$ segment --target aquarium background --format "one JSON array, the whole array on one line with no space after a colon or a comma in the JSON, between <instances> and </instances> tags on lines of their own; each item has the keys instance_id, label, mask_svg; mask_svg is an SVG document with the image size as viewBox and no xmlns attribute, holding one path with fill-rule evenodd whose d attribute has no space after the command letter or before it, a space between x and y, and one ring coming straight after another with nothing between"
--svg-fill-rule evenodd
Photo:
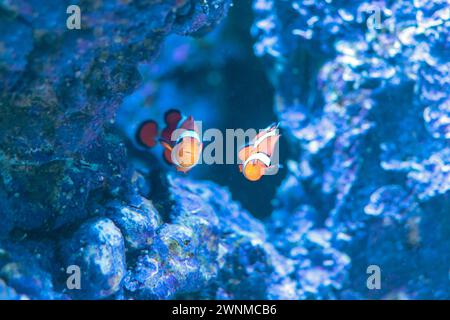
<instances>
[{"instance_id":1,"label":"aquarium background","mask_svg":"<svg viewBox=\"0 0 450 320\"><path fill-rule=\"evenodd\" d=\"M0 299L450 299L450 102L449 49L450 5L447 1L234 0L138 0L82 1L21 0L0 2ZM151 118L161 123L164 112L174 107L202 122L204 129L262 129L274 122L280 122L280 172L256 182L247 181L234 164L199 165L184 175L163 162L160 147L148 151L137 144L134 137L139 124ZM82 29L67 29L68 6L79 5ZM70 286L75 273L80 272L81 288Z\"/></svg>"}]
</instances>

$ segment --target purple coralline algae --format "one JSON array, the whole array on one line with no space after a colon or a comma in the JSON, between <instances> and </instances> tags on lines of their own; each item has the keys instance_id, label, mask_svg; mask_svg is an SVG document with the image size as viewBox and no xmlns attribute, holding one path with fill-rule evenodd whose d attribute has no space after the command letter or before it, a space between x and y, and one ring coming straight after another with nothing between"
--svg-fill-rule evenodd
<instances>
[{"instance_id":1,"label":"purple coralline algae","mask_svg":"<svg viewBox=\"0 0 450 320\"><path fill-rule=\"evenodd\" d=\"M202 37L226 17L232 0L94 1L82 6L82 30L66 29L66 7L79 1L0 1L0 257L0 299L352 299L383 298L450 299L450 145L449 63L450 7L447 1L341 1L253 0L255 55L260 59L275 89L274 110L292 152L284 164L287 175L275 194L273 214L265 220L259 220L234 200L229 190L210 181L199 181L164 170L150 153L145 163L130 161L136 155L116 131L132 136L134 124L150 115L143 110L126 119L150 95L160 90L177 96L160 104L182 100L171 84L159 87L153 79L172 73L171 65L153 66L166 36L178 34L169 47L176 49L168 60L175 64L203 65L202 57L217 65L223 63L221 55L210 56L178 39L182 37ZM367 285L367 267L377 265L382 275L382 288L371 291ZM67 285L71 265L80 269L80 287L73 289ZM146 76L139 67L148 66L152 74ZM227 44L228 54L234 55L236 48ZM196 108L208 107L212 102L201 102Z\"/></svg>"}]
</instances>

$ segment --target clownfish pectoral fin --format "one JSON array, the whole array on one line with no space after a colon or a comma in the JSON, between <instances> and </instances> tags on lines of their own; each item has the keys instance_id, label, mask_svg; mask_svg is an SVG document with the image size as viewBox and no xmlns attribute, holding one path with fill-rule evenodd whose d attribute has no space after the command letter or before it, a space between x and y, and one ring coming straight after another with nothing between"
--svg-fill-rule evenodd
<instances>
[{"instance_id":1,"label":"clownfish pectoral fin","mask_svg":"<svg viewBox=\"0 0 450 320\"><path fill-rule=\"evenodd\" d=\"M259 139L261 138L270 131L270 128L268 128L266 129L260 130L260 131L255 137L253 141L254 142L255 142Z\"/></svg>"},{"instance_id":2,"label":"clownfish pectoral fin","mask_svg":"<svg viewBox=\"0 0 450 320\"><path fill-rule=\"evenodd\" d=\"M160 140L161 144L164 148L165 149L171 152L173 149L173 148L170 144L163 140Z\"/></svg>"},{"instance_id":3,"label":"clownfish pectoral fin","mask_svg":"<svg viewBox=\"0 0 450 320\"><path fill-rule=\"evenodd\" d=\"M164 149L163 152L163 158L167 164L171 165L172 163L173 165L172 156L172 152L173 148L170 144L165 141L161 139L160 138L160 142Z\"/></svg>"},{"instance_id":4,"label":"clownfish pectoral fin","mask_svg":"<svg viewBox=\"0 0 450 320\"><path fill-rule=\"evenodd\" d=\"M147 148L151 148L155 146L157 143L158 130L158 126L156 122L152 120L147 120L140 125L136 133L136 140L139 144L140 145Z\"/></svg>"},{"instance_id":5,"label":"clownfish pectoral fin","mask_svg":"<svg viewBox=\"0 0 450 320\"><path fill-rule=\"evenodd\" d=\"M174 164L173 163L172 158L172 154L171 149L165 148L164 149L163 154L163 158L166 163L170 165Z\"/></svg>"},{"instance_id":6,"label":"clownfish pectoral fin","mask_svg":"<svg viewBox=\"0 0 450 320\"><path fill-rule=\"evenodd\" d=\"M279 125L279 123L274 122L265 128L261 130L260 131L255 137L255 141L261 138L270 132L274 130L278 129Z\"/></svg>"}]
</instances>

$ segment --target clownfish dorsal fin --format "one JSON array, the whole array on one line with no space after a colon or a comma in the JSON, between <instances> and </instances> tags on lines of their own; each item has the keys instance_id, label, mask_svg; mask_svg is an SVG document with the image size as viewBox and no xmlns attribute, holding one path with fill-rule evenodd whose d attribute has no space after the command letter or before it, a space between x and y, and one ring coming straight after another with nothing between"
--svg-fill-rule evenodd
<instances>
[{"instance_id":1,"label":"clownfish dorsal fin","mask_svg":"<svg viewBox=\"0 0 450 320\"><path fill-rule=\"evenodd\" d=\"M269 135L262 140L256 145L256 149L258 152L262 152L271 156L273 153L276 143L278 143L280 135L273 131L270 131L274 133L273 135Z\"/></svg>"},{"instance_id":2,"label":"clownfish dorsal fin","mask_svg":"<svg viewBox=\"0 0 450 320\"><path fill-rule=\"evenodd\" d=\"M245 162L249 156L253 153L254 153L252 145L244 145L240 150L238 154L238 158L243 162Z\"/></svg>"},{"instance_id":3,"label":"clownfish dorsal fin","mask_svg":"<svg viewBox=\"0 0 450 320\"><path fill-rule=\"evenodd\" d=\"M267 129L260 130L260 131L255 137L252 142L255 143L258 139L262 139L260 138L262 137L270 130L266 128Z\"/></svg>"},{"instance_id":4,"label":"clownfish dorsal fin","mask_svg":"<svg viewBox=\"0 0 450 320\"><path fill-rule=\"evenodd\" d=\"M197 131L198 131L195 125L195 123L194 119L192 115L190 115L180 124L180 128L188 130Z\"/></svg>"},{"instance_id":5,"label":"clownfish dorsal fin","mask_svg":"<svg viewBox=\"0 0 450 320\"><path fill-rule=\"evenodd\" d=\"M280 123L274 123L264 129L257 135L253 141L254 146L258 152L263 152L271 156L273 152L275 145L278 141L280 136L278 128Z\"/></svg>"},{"instance_id":6,"label":"clownfish dorsal fin","mask_svg":"<svg viewBox=\"0 0 450 320\"><path fill-rule=\"evenodd\" d=\"M265 136L273 134L278 127L278 125L274 123L269 126L265 128L260 130L252 140L251 144L257 145Z\"/></svg>"}]
</instances>

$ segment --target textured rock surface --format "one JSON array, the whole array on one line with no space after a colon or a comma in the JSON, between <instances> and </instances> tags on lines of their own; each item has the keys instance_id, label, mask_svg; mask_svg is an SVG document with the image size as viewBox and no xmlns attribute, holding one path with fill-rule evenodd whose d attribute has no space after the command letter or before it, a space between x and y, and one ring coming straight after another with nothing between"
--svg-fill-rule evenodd
<instances>
[{"instance_id":1,"label":"textured rock surface","mask_svg":"<svg viewBox=\"0 0 450 320\"><path fill-rule=\"evenodd\" d=\"M372 297L449 298L450 247L448 242L450 202L448 197L450 188L448 131L449 125L448 95L450 91L449 72L449 7L447 1L378 1L372 4L364 1L289 1L255 0L254 7L257 17L253 30L256 39L255 52L265 60L274 77L277 90L276 109L291 142L299 152L288 162L289 174L277 195L279 207L272 216L277 247L293 256L312 261L299 271L301 289L311 292L313 297ZM383 289L370 292L365 286L366 268L372 264L379 265L386 278ZM378 26L372 27L378 9L380 19Z\"/></svg>"},{"instance_id":2,"label":"textured rock surface","mask_svg":"<svg viewBox=\"0 0 450 320\"><path fill-rule=\"evenodd\" d=\"M75 297L98 298L110 296L121 288L122 272L125 268L125 245L130 247L130 252L151 246L160 217L155 209L144 198L142 208L136 202L138 185L132 186L133 175L127 161L125 148L121 140L111 133L111 124L123 97L131 92L139 82L137 63L154 59L165 36L171 33L186 35L200 35L210 29L224 17L231 1L135 1L127 3L120 1L80 3L82 10L82 30L67 30L66 25L66 9L73 1L30 1L0 2L0 74L0 129L0 176L0 239L5 239L0 245L5 256L2 260L2 292L9 297L18 297L13 289L32 298L59 298L53 291L53 283L63 292L65 272L68 263L79 264L89 284ZM37 251L36 245L44 243L52 250ZM102 218L87 220L96 216L111 216L112 221ZM14 244L24 248L24 253L17 253ZM41 266L41 258L47 263Z\"/></svg>"},{"instance_id":3,"label":"textured rock surface","mask_svg":"<svg viewBox=\"0 0 450 320\"><path fill-rule=\"evenodd\" d=\"M14 213L14 227L27 230L52 230L88 217L87 205L94 193L106 192L116 194L126 191L127 171L123 144L108 133L108 128L123 97L134 89L139 80L137 62L150 61L156 56L164 36L172 32L187 34L196 34L214 25L225 14L228 1L214 1L214 5L201 5L202 1L155 1L149 0L126 3L115 1L82 4L82 30L67 30L66 24L68 1L34 1L2 2L1 12L4 17L1 23L7 25L2 34L1 70L2 74L1 101L0 164L2 168L2 197L6 198L4 202Z\"/></svg>"},{"instance_id":4,"label":"textured rock surface","mask_svg":"<svg viewBox=\"0 0 450 320\"><path fill-rule=\"evenodd\" d=\"M125 272L125 253L124 240L120 230L116 227L112 221L106 218L87 221L73 234L69 240L60 242L60 253L63 265L68 266L78 266L81 271L81 290L75 291L76 297L97 299L110 296L118 291L121 287L121 282Z\"/></svg>"}]
</instances>

